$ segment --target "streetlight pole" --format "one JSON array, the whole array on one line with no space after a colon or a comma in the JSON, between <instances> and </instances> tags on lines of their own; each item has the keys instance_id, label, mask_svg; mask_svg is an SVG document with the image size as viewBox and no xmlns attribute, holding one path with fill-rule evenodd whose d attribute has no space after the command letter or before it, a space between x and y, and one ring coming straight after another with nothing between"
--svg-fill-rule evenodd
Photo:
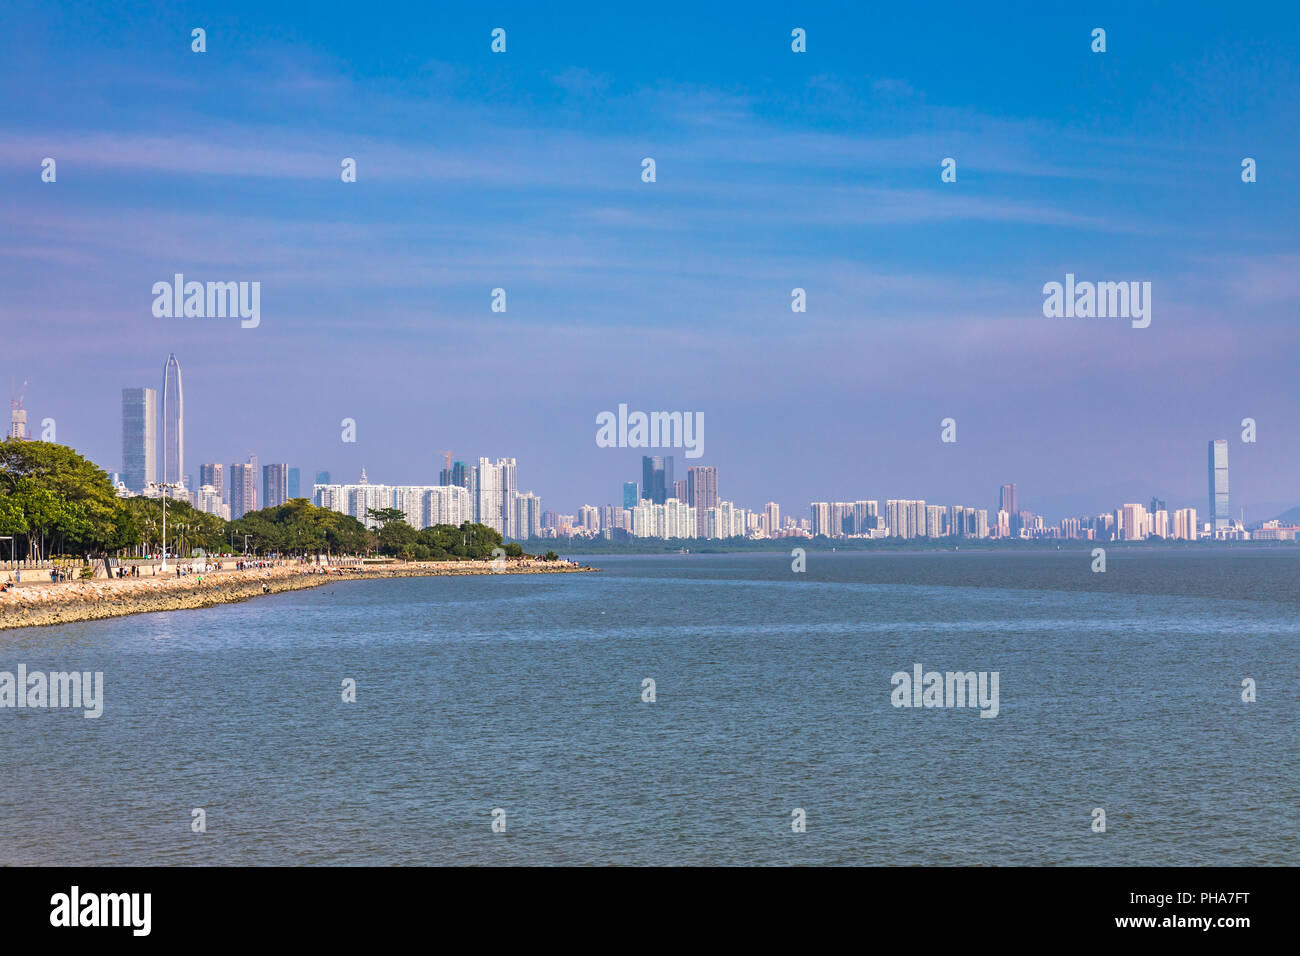
<instances>
[{"instance_id":1,"label":"streetlight pole","mask_svg":"<svg viewBox=\"0 0 1300 956\"><path fill-rule=\"evenodd\" d=\"M166 559L167 555L166 536L166 503L168 496L164 491L183 487L183 483L149 482L146 486L160 491L162 499L162 562L158 572L165 574L168 570Z\"/></svg>"}]
</instances>

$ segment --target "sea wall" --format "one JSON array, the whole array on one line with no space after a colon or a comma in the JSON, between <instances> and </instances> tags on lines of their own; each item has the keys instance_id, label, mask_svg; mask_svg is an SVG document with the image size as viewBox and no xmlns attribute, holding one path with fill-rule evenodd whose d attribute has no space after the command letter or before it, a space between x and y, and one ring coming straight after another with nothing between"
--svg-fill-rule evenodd
<instances>
[{"instance_id":1,"label":"sea wall","mask_svg":"<svg viewBox=\"0 0 1300 956\"><path fill-rule=\"evenodd\" d=\"M584 573L596 570L560 561L508 560L500 568L490 561L392 563L354 568L317 569L311 566L295 565L216 572L179 578L169 577L110 579L22 585L0 594L0 629L67 623L143 613L206 607L245 600L265 594L309 588L345 580L382 578L493 574Z\"/></svg>"}]
</instances>

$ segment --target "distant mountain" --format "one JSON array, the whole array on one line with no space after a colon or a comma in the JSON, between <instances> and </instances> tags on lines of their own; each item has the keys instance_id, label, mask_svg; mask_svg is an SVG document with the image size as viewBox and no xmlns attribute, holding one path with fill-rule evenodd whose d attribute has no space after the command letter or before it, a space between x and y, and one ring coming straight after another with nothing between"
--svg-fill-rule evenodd
<instances>
[{"instance_id":1,"label":"distant mountain","mask_svg":"<svg viewBox=\"0 0 1300 956\"><path fill-rule=\"evenodd\" d=\"M1300 505L1289 509L1273 519L1284 525L1300 524ZM1250 526L1251 530L1257 529L1262 526L1263 522L1256 522Z\"/></svg>"}]
</instances>

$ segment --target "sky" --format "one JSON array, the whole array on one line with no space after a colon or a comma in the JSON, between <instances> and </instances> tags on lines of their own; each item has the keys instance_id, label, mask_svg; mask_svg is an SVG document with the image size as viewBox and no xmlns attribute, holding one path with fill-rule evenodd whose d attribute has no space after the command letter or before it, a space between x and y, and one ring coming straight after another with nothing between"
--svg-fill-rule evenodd
<instances>
[{"instance_id":1,"label":"sky","mask_svg":"<svg viewBox=\"0 0 1300 956\"><path fill-rule=\"evenodd\" d=\"M52 417L58 437L112 472L121 468L120 389L160 385L168 352L178 355L185 387L186 472L204 462L281 461L343 481L436 484L444 448L460 459L516 457L519 484L557 512L621 501L621 484L640 476L641 449L598 447L596 415L619 408L703 414L704 456L675 463L717 466L720 496L752 509L774 500L797 515L813 500L913 498L996 509L999 485L1016 481L1021 505L1056 519L1161 497L1172 507L1206 507L1206 441L1229 439L1233 515L1259 521L1299 503L1300 206L1295 168L1300 161L1300 9L1293 4L1093 3L1059 15L1041 5L767 4L495 4L19 3L0 14L0 373L22 383L33 428ZM1152 323L1045 317L1043 286L1070 273L1082 280L1151 282ZM189 280L261 282L261 320L155 317L152 286L180 272ZM807 312L791 311L791 289L806 289ZM956 159L957 181L941 182L942 159ZM343 158L356 159L357 182L341 181ZM191 52L193 28L206 30L206 53ZM791 51L792 29L806 30L806 53ZM941 442L942 419L956 420L956 442ZM506 53L491 52L493 29L506 30ZM56 159L56 182L41 181L43 158ZM506 312L492 312L492 289L506 289ZM1256 160L1257 182L1242 182L1244 157ZM1256 420L1257 441L1242 441L1242 419ZM1094 28L1106 29L1106 52L1092 52ZM656 182L642 181L643 158L655 159ZM355 442L343 442L343 418L356 421Z\"/></svg>"}]
</instances>

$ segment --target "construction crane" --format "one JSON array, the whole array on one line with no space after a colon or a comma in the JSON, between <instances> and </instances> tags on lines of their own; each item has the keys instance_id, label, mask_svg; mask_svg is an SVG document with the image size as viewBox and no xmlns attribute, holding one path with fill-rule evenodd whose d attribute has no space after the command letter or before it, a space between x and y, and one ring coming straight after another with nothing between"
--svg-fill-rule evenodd
<instances>
[{"instance_id":1,"label":"construction crane","mask_svg":"<svg viewBox=\"0 0 1300 956\"><path fill-rule=\"evenodd\" d=\"M451 451L441 450L438 453L443 455L445 460L445 470L447 477L447 481L451 482Z\"/></svg>"}]
</instances>

